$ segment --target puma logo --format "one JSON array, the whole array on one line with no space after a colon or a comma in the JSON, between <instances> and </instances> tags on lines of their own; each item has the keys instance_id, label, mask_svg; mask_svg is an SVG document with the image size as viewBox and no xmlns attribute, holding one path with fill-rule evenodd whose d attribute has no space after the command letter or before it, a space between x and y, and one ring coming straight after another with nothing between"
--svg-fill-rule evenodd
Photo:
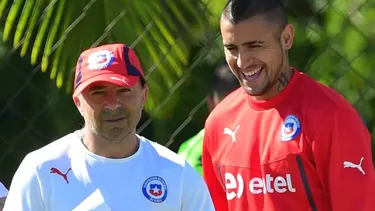
<instances>
[{"instance_id":1,"label":"puma logo","mask_svg":"<svg viewBox=\"0 0 375 211\"><path fill-rule=\"evenodd\" d=\"M236 141L236 137L235 134L239 128L240 126L241 125L237 125L237 126L233 132L231 129L226 127L225 129L224 127L224 131L223 134L230 135L232 139L232 142L235 142Z\"/></svg>"},{"instance_id":2,"label":"puma logo","mask_svg":"<svg viewBox=\"0 0 375 211\"><path fill-rule=\"evenodd\" d=\"M126 82L124 76L122 79L115 77L110 77L111 79L120 81L127 85L128 86L130 85Z\"/></svg>"},{"instance_id":3,"label":"puma logo","mask_svg":"<svg viewBox=\"0 0 375 211\"><path fill-rule=\"evenodd\" d=\"M360 160L360 163L359 164L355 164L351 162L347 161L344 161L343 166L344 164L344 168L355 168L359 170L363 175L365 175L365 171L363 169L361 165L362 165L362 162L364 158L363 156Z\"/></svg>"},{"instance_id":4,"label":"puma logo","mask_svg":"<svg viewBox=\"0 0 375 211\"><path fill-rule=\"evenodd\" d=\"M67 184L69 183L67 175L68 175L68 174L71 170L71 168L69 168L65 174L61 173L61 171L59 169L55 168L51 168L51 169L50 173L52 174L56 174L61 176L67 183Z\"/></svg>"}]
</instances>

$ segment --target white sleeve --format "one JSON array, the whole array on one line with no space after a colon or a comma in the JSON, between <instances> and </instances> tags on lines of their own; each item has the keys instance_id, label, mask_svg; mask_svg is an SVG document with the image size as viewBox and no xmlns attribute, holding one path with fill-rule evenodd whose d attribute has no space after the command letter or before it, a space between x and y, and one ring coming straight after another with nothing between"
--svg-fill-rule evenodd
<instances>
[{"instance_id":1,"label":"white sleeve","mask_svg":"<svg viewBox=\"0 0 375 211\"><path fill-rule=\"evenodd\" d=\"M17 210L28 211L41 211L45 210L43 205L42 194L38 177L35 164L32 161L31 157L28 154L21 163L16 172L13 178L10 186L9 191L5 204L3 211L13 211Z\"/></svg>"},{"instance_id":2,"label":"white sleeve","mask_svg":"<svg viewBox=\"0 0 375 211\"><path fill-rule=\"evenodd\" d=\"M4 185L0 182L0 198L6 197L8 193L8 191Z\"/></svg>"},{"instance_id":3,"label":"white sleeve","mask_svg":"<svg viewBox=\"0 0 375 211\"><path fill-rule=\"evenodd\" d=\"M181 211L215 211L215 209L209 192L206 184L203 179L193 167L186 162L184 169L183 183L182 198L182 206Z\"/></svg>"}]
</instances>

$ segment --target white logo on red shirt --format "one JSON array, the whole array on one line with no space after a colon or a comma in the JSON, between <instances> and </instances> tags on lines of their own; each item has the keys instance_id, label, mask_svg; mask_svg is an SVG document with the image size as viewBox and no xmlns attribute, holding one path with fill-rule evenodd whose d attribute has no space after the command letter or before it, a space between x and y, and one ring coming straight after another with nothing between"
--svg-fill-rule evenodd
<instances>
[{"instance_id":1,"label":"white logo on red shirt","mask_svg":"<svg viewBox=\"0 0 375 211\"><path fill-rule=\"evenodd\" d=\"M291 176L290 174L286 174L285 177L279 176L275 178L270 175L266 173L265 178L255 177L251 178L249 182L246 186L252 194L279 193L292 192L296 192L296 190L293 186ZM225 173L225 177L226 185L225 183L226 191L226 195L228 200L234 199L235 197L240 198L244 191L245 183L243 178L241 174L237 174L237 177L230 173Z\"/></svg>"},{"instance_id":2,"label":"white logo on red shirt","mask_svg":"<svg viewBox=\"0 0 375 211\"><path fill-rule=\"evenodd\" d=\"M236 137L235 134L239 128L240 126L241 125L237 125L234 131L233 131L229 128L228 127L224 128L223 134L230 135L232 139L232 142L235 142L236 141Z\"/></svg>"},{"instance_id":3,"label":"white logo on red shirt","mask_svg":"<svg viewBox=\"0 0 375 211\"><path fill-rule=\"evenodd\" d=\"M343 166L344 164L344 168L355 168L359 170L363 175L365 175L365 171L363 169L361 165L362 165L362 160L363 162L364 157L361 157L360 162L359 164L355 164L351 162L347 161L344 161Z\"/></svg>"}]
</instances>

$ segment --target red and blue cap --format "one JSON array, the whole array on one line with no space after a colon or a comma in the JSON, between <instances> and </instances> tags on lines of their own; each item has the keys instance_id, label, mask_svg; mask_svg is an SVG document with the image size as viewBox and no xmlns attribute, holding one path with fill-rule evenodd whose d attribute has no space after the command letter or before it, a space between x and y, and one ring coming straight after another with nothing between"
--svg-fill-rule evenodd
<instances>
[{"instance_id":1,"label":"red and blue cap","mask_svg":"<svg viewBox=\"0 0 375 211\"><path fill-rule=\"evenodd\" d=\"M88 49L81 53L76 66L73 97L77 96L85 89L91 85L98 82L107 82L130 88L134 87L141 79L141 83L145 83L144 74L138 58L133 49L129 48L126 44L116 43L114 44L108 44Z\"/></svg>"}]
</instances>

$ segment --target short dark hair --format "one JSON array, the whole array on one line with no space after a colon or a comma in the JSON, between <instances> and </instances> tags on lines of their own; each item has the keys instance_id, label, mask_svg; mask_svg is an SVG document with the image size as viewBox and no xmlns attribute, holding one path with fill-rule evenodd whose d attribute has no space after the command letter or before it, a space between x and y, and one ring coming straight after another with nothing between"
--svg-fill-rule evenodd
<instances>
[{"instance_id":1,"label":"short dark hair","mask_svg":"<svg viewBox=\"0 0 375 211\"><path fill-rule=\"evenodd\" d=\"M222 15L234 24L241 22L249 18L259 15L264 15L267 21L273 23L277 23L283 29L288 23L283 1L284 0L228 0L228 1L224 8Z\"/></svg>"},{"instance_id":2,"label":"short dark hair","mask_svg":"<svg viewBox=\"0 0 375 211\"><path fill-rule=\"evenodd\" d=\"M144 77L142 76L140 76L140 82L143 89L146 85L146 81Z\"/></svg>"},{"instance_id":3,"label":"short dark hair","mask_svg":"<svg viewBox=\"0 0 375 211\"><path fill-rule=\"evenodd\" d=\"M220 100L224 99L228 94L240 87L239 81L238 80L234 75L229 68L229 67L226 62L223 62L219 63L214 72L213 77L213 83L211 95L216 95L218 96Z\"/></svg>"}]
</instances>

